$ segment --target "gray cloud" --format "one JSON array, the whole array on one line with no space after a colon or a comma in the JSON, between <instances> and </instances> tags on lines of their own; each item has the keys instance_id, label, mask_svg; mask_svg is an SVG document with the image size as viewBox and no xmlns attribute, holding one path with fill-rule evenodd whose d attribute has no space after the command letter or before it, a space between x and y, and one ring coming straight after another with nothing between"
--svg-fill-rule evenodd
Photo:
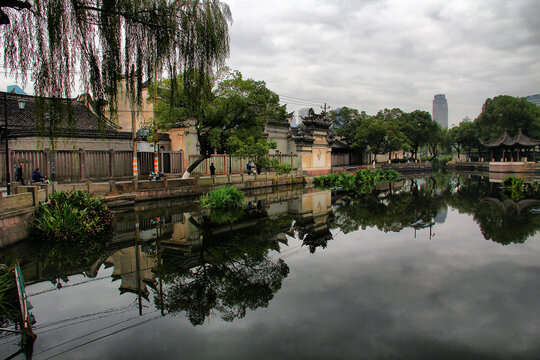
<instances>
[{"instance_id":1,"label":"gray cloud","mask_svg":"<svg viewBox=\"0 0 540 360\"><path fill-rule=\"evenodd\" d=\"M485 99L502 94L524 96L539 92L540 72L536 64L540 54L540 31L537 19L540 5L533 0L501 1L396 1L338 1L322 2L317 0L258 2L243 0L229 0L235 23L231 29L232 51L228 64L249 77L265 80L270 88L279 94L328 103L335 107L344 105L351 106L373 113L384 107L398 107L409 111L419 108L430 112L433 95L444 92L449 100L450 123L457 123L466 115L477 116ZM290 104L292 109L300 104Z\"/></svg>"}]
</instances>

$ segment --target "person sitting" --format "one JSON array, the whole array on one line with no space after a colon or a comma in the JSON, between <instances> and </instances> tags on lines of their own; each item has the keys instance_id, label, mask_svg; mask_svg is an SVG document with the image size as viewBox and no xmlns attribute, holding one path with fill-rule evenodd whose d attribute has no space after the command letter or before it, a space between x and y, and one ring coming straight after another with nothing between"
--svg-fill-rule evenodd
<instances>
[{"instance_id":1,"label":"person sitting","mask_svg":"<svg viewBox=\"0 0 540 360\"><path fill-rule=\"evenodd\" d=\"M39 168L37 168L33 171L32 176L32 181L33 181L37 183L44 183L46 182L46 178L42 176L39 170Z\"/></svg>"}]
</instances>

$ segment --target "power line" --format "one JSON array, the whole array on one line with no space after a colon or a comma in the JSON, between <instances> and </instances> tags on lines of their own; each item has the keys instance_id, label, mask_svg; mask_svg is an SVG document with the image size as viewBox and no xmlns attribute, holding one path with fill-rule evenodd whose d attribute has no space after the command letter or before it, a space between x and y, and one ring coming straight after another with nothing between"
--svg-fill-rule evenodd
<instances>
[{"instance_id":1,"label":"power line","mask_svg":"<svg viewBox=\"0 0 540 360\"><path fill-rule=\"evenodd\" d=\"M113 324L90 332L86 334L63 342L41 351L33 355L38 355L69 343L83 338L104 330L109 329L116 326L127 322L140 317L140 315L138 315ZM98 340L105 337L109 336L132 327L134 327L142 323L142 321L130 327L127 327L106 335L99 337L95 339L79 345L60 353L53 356L54 357L77 348ZM154 318L144 320L143 322L149 321L162 316L160 315ZM145 315L154 313L160 310L155 310Z\"/></svg>"},{"instance_id":2,"label":"power line","mask_svg":"<svg viewBox=\"0 0 540 360\"><path fill-rule=\"evenodd\" d=\"M147 323L154 320L158 319L162 316L160 315L159 315L152 318L141 321L135 324L118 330L81 344L56 354L50 357L46 358L47 359L51 359L58 356L66 353L81 347L97 341L107 337L113 335L117 334L126 330L128 330ZM45 351L49 350L53 348L51 348L46 350Z\"/></svg>"}]
</instances>

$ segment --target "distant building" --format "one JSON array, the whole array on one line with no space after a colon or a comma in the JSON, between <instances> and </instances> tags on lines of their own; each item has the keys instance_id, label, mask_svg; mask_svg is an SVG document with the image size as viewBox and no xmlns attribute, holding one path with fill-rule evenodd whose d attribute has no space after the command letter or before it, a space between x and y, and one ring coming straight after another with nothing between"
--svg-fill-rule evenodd
<instances>
[{"instance_id":1,"label":"distant building","mask_svg":"<svg viewBox=\"0 0 540 360\"><path fill-rule=\"evenodd\" d=\"M526 100L535 104L538 106L540 106L540 94L536 94L534 95L526 96L525 98Z\"/></svg>"},{"instance_id":2,"label":"distant building","mask_svg":"<svg viewBox=\"0 0 540 360\"><path fill-rule=\"evenodd\" d=\"M444 94L438 94L434 96L432 116L434 120L438 123L444 128L448 128L448 107L447 100Z\"/></svg>"},{"instance_id":3,"label":"distant building","mask_svg":"<svg viewBox=\"0 0 540 360\"><path fill-rule=\"evenodd\" d=\"M20 95L26 95L26 94L23 89L22 89L17 85L8 85L7 88L7 93L12 93Z\"/></svg>"}]
</instances>

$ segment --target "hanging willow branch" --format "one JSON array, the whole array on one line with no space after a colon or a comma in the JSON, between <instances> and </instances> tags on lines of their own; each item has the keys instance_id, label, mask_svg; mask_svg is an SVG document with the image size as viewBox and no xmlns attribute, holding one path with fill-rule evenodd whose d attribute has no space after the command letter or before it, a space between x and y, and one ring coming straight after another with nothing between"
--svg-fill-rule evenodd
<instances>
[{"instance_id":1,"label":"hanging willow branch","mask_svg":"<svg viewBox=\"0 0 540 360\"><path fill-rule=\"evenodd\" d=\"M198 73L209 73L223 62L229 52L229 40L228 29L232 19L229 7L218 0L32 0L24 1L0 0L0 12L7 17L0 27L0 36L4 46L4 66L15 76L25 82L29 79L33 82L36 96L54 98L69 98L77 77L81 80L85 90L94 100L95 110L101 115L106 104L114 117L116 113L118 87L122 78L126 79L126 90L133 103L141 104L143 79L154 78L154 73L161 74L165 71L170 79L176 79L179 72ZM187 78L184 86L198 87L198 81Z\"/></svg>"}]
</instances>

